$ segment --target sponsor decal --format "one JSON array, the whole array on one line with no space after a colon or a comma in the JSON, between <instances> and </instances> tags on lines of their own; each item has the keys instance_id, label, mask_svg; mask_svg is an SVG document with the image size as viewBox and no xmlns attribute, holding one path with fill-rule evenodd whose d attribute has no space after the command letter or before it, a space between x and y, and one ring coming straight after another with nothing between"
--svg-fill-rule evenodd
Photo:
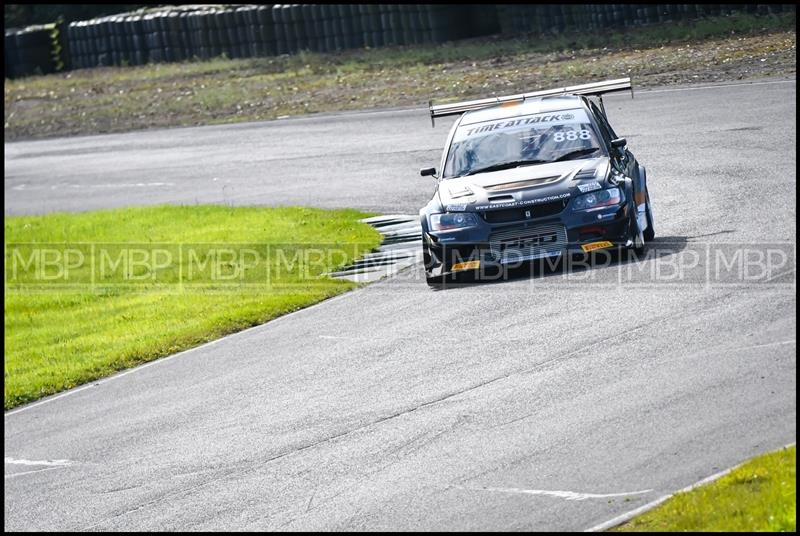
<instances>
[{"instance_id":1,"label":"sponsor decal","mask_svg":"<svg viewBox=\"0 0 800 536\"><path fill-rule=\"evenodd\" d=\"M478 126L466 129L464 137L513 127L543 123L569 122L574 120L577 117L572 113L552 113L540 114L509 120L503 120L486 125ZM577 119L585 118L585 114L579 114L582 116Z\"/></svg>"},{"instance_id":2,"label":"sponsor decal","mask_svg":"<svg viewBox=\"0 0 800 536\"><path fill-rule=\"evenodd\" d=\"M465 211L467 205L462 203L460 204L451 204L446 206L445 209L448 212L454 212Z\"/></svg>"},{"instance_id":3,"label":"sponsor decal","mask_svg":"<svg viewBox=\"0 0 800 536\"><path fill-rule=\"evenodd\" d=\"M480 260L472 260L474 261L461 262L454 264L452 268L452 272L478 269L480 266Z\"/></svg>"},{"instance_id":4,"label":"sponsor decal","mask_svg":"<svg viewBox=\"0 0 800 536\"><path fill-rule=\"evenodd\" d=\"M504 208L509 208L534 205L546 203L571 197L571 192L566 192L561 194L548 196L535 199L502 203L495 203L475 206L475 210L482 210Z\"/></svg>"},{"instance_id":5,"label":"sponsor decal","mask_svg":"<svg viewBox=\"0 0 800 536\"><path fill-rule=\"evenodd\" d=\"M591 182L577 185L581 193L585 193L601 189L601 185L596 181Z\"/></svg>"},{"instance_id":6,"label":"sponsor decal","mask_svg":"<svg viewBox=\"0 0 800 536\"><path fill-rule=\"evenodd\" d=\"M612 243L608 241L600 241L598 242L594 242L587 244L581 245L581 247L584 252L588 252L600 249L613 247Z\"/></svg>"}]
</instances>

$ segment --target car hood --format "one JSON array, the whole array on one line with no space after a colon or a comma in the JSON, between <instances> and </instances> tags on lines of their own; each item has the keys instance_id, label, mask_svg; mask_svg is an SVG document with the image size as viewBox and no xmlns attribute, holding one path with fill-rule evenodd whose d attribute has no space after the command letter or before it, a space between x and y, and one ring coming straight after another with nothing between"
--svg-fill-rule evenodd
<instances>
[{"instance_id":1,"label":"car hood","mask_svg":"<svg viewBox=\"0 0 800 536\"><path fill-rule=\"evenodd\" d=\"M442 207L448 211L480 211L532 205L568 199L574 196L604 187L608 176L609 166L609 157L594 158L528 166L444 180L439 185L437 191Z\"/></svg>"}]
</instances>

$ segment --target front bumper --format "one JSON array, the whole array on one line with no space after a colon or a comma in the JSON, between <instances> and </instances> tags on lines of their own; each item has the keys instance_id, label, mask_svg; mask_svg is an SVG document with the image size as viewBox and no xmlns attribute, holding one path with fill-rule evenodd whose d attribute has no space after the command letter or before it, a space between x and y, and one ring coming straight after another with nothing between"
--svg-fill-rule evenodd
<instances>
[{"instance_id":1,"label":"front bumper","mask_svg":"<svg viewBox=\"0 0 800 536\"><path fill-rule=\"evenodd\" d=\"M423 238L425 268L430 276L444 276L462 268L471 269L477 265L472 261L480 261L480 265L514 265L533 260L571 254L585 254L588 249L604 249L631 246L632 205L627 202L619 206L591 211L572 212L567 208L557 216L496 224L491 224L481 217L477 226L464 229L436 232L424 231Z\"/></svg>"}]
</instances>

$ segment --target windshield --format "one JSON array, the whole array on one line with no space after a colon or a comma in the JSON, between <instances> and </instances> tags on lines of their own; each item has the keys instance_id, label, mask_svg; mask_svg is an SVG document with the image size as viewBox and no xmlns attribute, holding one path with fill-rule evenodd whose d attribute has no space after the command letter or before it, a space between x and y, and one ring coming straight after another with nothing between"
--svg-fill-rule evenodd
<instances>
[{"instance_id":1,"label":"windshield","mask_svg":"<svg viewBox=\"0 0 800 536\"><path fill-rule=\"evenodd\" d=\"M584 108L536 114L460 126L455 133L445 165L444 179L519 166L598 156L601 152L599 139Z\"/></svg>"}]
</instances>

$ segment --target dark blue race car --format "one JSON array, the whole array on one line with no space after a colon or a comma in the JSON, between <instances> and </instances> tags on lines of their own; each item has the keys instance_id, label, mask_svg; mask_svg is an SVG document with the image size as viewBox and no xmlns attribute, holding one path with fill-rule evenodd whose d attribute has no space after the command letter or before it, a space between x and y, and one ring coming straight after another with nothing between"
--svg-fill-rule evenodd
<instances>
[{"instance_id":1,"label":"dark blue race car","mask_svg":"<svg viewBox=\"0 0 800 536\"><path fill-rule=\"evenodd\" d=\"M460 114L450 132L439 168L423 168L420 174L437 178L436 193L420 213L426 276L430 284L439 284L447 275L462 272L479 272L488 265L509 265L537 259L621 247L641 251L654 236L653 213L647 188L646 171L609 124L602 101L602 94L633 89L629 78L498 98L431 106L431 118Z\"/></svg>"}]
</instances>

